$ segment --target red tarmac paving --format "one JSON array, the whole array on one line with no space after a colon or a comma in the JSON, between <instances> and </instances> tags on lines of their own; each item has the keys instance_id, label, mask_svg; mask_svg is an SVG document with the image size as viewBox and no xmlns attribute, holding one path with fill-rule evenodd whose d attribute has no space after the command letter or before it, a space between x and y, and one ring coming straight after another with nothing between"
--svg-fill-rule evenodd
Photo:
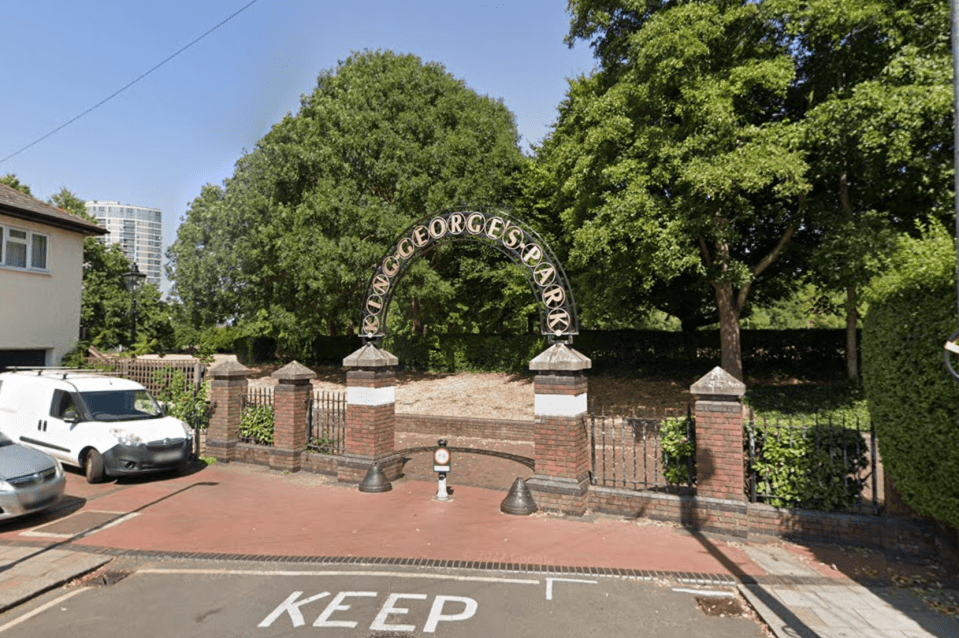
<instances>
[{"instance_id":1,"label":"red tarmac paving","mask_svg":"<svg viewBox=\"0 0 959 638\"><path fill-rule=\"evenodd\" d=\"M499 506L507 492L457 485L453 473L449 481L455 492L450 502L435 502L437 483L407 479L396 480L390 493L363 494L354 486L338 484L333 479L308 473L286 474L245 464L214 464L192 474L133 482L90 485L77 473L68 473L67 493L80 509L68 515L66 511L0 528L0 541L62 542L64 538L36 535L68 527L69 516L97 512L133 515L72 541L73 545L151 551L296 556L345 556L415 558L684 572L761 575L765 573L735 545L712 537L702 538L677 527L598 516L580 518L543 515L513 516L500 513Z\"/></svg>"}]
</instances>

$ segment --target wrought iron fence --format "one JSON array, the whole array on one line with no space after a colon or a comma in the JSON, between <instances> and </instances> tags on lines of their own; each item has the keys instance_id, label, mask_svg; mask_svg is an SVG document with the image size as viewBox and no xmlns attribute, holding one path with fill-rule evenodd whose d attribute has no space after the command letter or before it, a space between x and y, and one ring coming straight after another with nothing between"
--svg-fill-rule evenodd
<instances>
[{"instance_id":1,"label":"wrought iron fence","mask_svg":"<svg viewBox=\"0 0 959 638\"><path fill-rule=\"evenodd\" d=\"M677 410L638 410L634 408L618 412L604 408L597 411L594 406L587 417L591 451L591 484L599 486L681 493L686 492L695 483L694 446L695 427L689 409L684 412Z\"/></svg>"},{"instance_id":2,"label":"wrought iron fence","mask_svg":"<svg viewBox=\"0 0 959 638\"><path fill-rule=\"evenodd\" d=\"M878 455L875 430L870 423L867 429L858 422L816 422L809 426L755 419L751 410L745 425L744 441L748 462L746 478L746 492L751 502L761 502L776 506L823 510L847 510L879 512L880 492Z\"/></svg>"},{"instance_id":3,"label":"wrought iron fence","mask_svg":"<svg viewBox=\"0 0 959 638\"><path fill-rule=\"evenodd\" d=\"M307 450L327 454L343 454L345 447L346 408L346 394L341 392L315 391L312 397L309 413L309 426L307 440Z\"/></svg>"},{"instance_id":4,"label":"wrought iron fence","mask_svg":"<svg viewBox=\"0 0 959 638\"><path fill-rule=\"evenodd\" d=\"M244 397L241 420L238 436L238 440L242 442L259 445L272 446L274 439L273 414L274 398L273 389L269 387L250 387Z\"/></svg>"}]
</instances>

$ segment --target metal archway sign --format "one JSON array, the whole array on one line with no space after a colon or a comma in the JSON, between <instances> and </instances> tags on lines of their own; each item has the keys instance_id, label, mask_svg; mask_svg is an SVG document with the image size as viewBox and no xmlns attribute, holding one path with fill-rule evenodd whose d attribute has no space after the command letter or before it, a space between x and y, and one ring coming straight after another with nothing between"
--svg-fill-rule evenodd
<instances>
[{"instance_id":1,"label":"metal archway sign","mask_svg":"<svg viewBox=\"0 0 959 638\"><path fill-rule=\"evenodd\" d=\"M513 262L521 266L539 305L541 332L551 340L572 343L573 335L578 335L578 321L575 303L566 275L551 249L538 234L524 223L500 211L458 210L437 213L423 218L409 226L377 265L365 296L360 336L369 342L385 336L386 318L392 298L398 284L412 263L441 243L452 241L477 241L491 245L510 257Z\"/></svg>"}]
</instances>

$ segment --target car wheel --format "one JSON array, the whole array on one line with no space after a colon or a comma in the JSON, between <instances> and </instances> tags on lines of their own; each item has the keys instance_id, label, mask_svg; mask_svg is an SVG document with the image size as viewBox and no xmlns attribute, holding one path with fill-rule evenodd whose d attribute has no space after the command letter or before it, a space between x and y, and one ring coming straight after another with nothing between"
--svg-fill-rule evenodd
<instances>
[{"instance_id":1,"label":"car wheel","mask_svg":"<svg viewBox=\"0 0 959 638\"><path fill-rule=\"evenodd\" d=\"M104 481L105 475L103 460L99 452L94 449L90 449L86 455L84 464L85 472L88 483L98 483Z\"/></svg>"}]
</instances>

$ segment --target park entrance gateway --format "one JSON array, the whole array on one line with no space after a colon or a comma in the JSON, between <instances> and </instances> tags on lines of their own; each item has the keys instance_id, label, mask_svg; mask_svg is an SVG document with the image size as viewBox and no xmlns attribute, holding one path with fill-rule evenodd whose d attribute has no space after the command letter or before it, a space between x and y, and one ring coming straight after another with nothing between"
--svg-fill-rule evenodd
<instances>
[{"instance_id":1,"label":"park entrance gateway","mask_svg":"<svg viewBox=\"0 0 959 638\"><path fill-rule=\"evenodd\" d=\"M426 217L408 227L376 266L364 301L361 334L365 344L343 361L348 370L345 455L338 474L340 481L360 482L375 462L390 480L399 477L404 459L394 451L396 370L398 358L376 345L385 334L387 314L395 289L411 264L441 243L453 241L478 241L495 247L521 267L538 302L541 332L549 338L550 347L530 362L534 377L535 446L534 475L526 482L540 508L582 515L586 509L586 495L589 484L589 444L585 422L587 407L587 381L584 371L592 367L589 359L571 348L578 326L575 303L566 275L549 246L528 225L503 213L472 210L443 212Z\"/></svg>"}]
</instances>

